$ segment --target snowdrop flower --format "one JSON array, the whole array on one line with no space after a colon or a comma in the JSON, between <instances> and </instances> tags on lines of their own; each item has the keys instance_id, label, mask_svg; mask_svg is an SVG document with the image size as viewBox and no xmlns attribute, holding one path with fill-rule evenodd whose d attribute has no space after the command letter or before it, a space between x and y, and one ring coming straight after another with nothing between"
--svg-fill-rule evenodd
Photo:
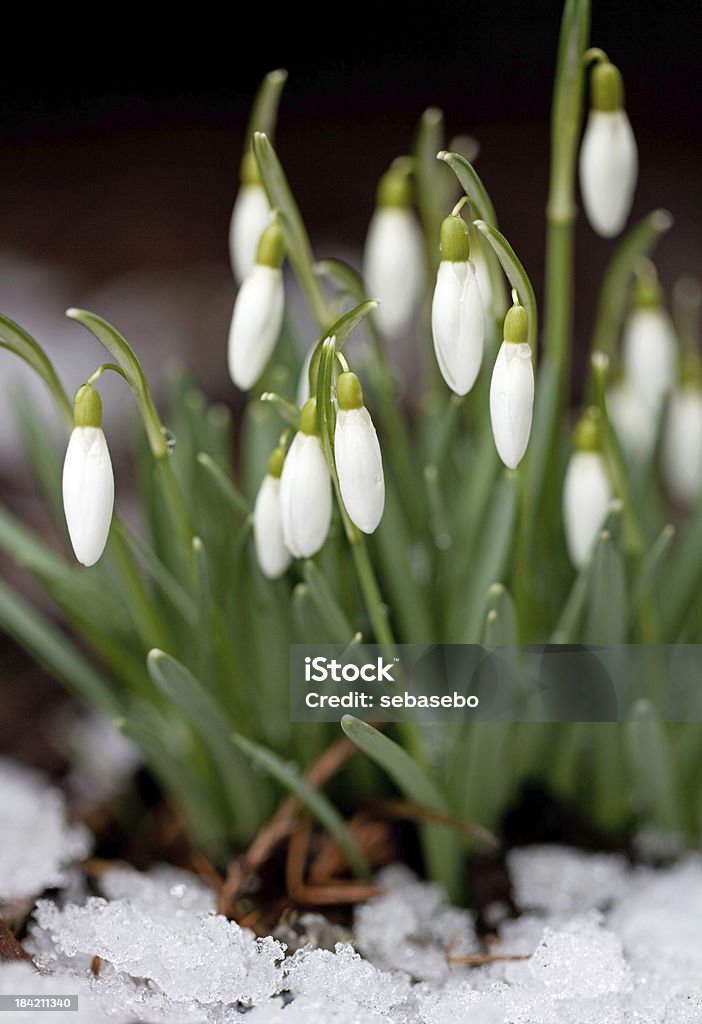
<instances>
[{"instance_id":1,"label":"snowdrop flower","mask_svg":"<svg viewBox=\"0 0 702 1024\"><path fill-rule=\"evenodd\" d=\"M672 395L668 406L663 434L661 472L666 487L674 501L683 506L692 505L702 493L702 378L698 356L690 354L684 367L682 384Z\"/></svg>"},{"instance_id":2,"label":"snowdrop flower","mask_svg":"<svg viewBox=\"0 0 702 1024\"><path fill-rule=\"evenodd\" d=\"M320 550L326 539L331 522L332 508L331 478L318 434L316 399L311 397L301 411L299 429L291 445L284 463L280 480L280 503L282 530L285 545L294 557L310 557Z\"/></svg>"},{"instance_id":3,"label":"snowdrop flower","mask_svg":"<svg viewBox=\"0 0 702 1024\"><path fill-rule=\"evenodd\" d=\"M470 246L468 228L460 216L454 214L444 219L441 228L441 257L432 304L432 331L436 358L445 381L454 393L464 397L474 385L481 366L485 333L485 313L474 266L470 259Z\"/></svg>"},{"instance_id":4,"label":"snowdrop flower","mask_svg":"<svg viewBox=\"0 0 702 1024\"><path fill-rule=\"evenodd\" d=\"M625 325L622 342L622 359L625 377L653 415L657 416L666 396L673 387L677 365L677 340L672 322L662 303L662 291L655 277L647 276L639 280L634 297L634 305Z\"/></svg>"},{"instance_id":5,"label":"snowdrop flower","mask_svg":"<svg viewBox=\"0 0 702 1024\"><path fill-rule=\"evenodd\" d=\"M612 497L612 491L601 449L600 429L594 409L582 419L576 430L573 451L566 472L563 497L563 510L566 542L571 561L576 568L581 568L588 559L598 535L606 519Z\"/></svg>"},{"instance_id":6,"label":"snowdrop flower","mask_svg":"<svg viewBox=\"0 0 702 1024\"><path fill-rule=\"evenodd\" d=\"M78 389L74 403L74 428L71 434L64 462L62 484L64 509L71 543L77 560L87 567L95 564L102 554L106 543L112 516L114 500L114 482L111 460L102 427L102 406L99 394L91 385L87 384Z\"/></svg>"},{"instance_id":7,"label":"snowdrop flower","mask_svg":"<svg viewBox=\"0 0 702 1024\"><path fill-rule=\"evenodd\" d=\"M635 462L643 462L651 454L655 445L657 420L637 390L624 378L613 384L607 391L607 410L621 447L627 456Z\"/></svg>"},{"instance_id":8,"label":"snowdrop flower","mask_svg":"<svg viewBox=\"0 0 702 1024\"><path fill-rule=\"evenodd\" d=\"M370 294L378 298L380 304L374 315L381 330L389 337L399 337L408 329L421 302L425 279L425 259L422 234L417 218L411 207L411 188L406 174L392 167L382 178L378 189L377 206L370 223L364 251L364 278Z\"/></svg>"},{"instance_id":9,"label":"snowdrop flower","mask_svg":"<svg viewBox=\"0 0 702 1024\"><path fill-rule=\"evenodd\" d=\"M364 404L361 386L357 376L351 372L344 372L339 377L336 384L338 411L335 430L335 460L341 493L345 508L354 524L363 532L369 534L376 529L382 517L385 497L384 479L381 452L375 428Z\"/></svg>"},{"instance_id":10,"label":"snowdrop flower","mask_svg":"<svg viewBox=\"0 0 702 1024\"><path fill-rule=\"evenodd\" d=\"M636 143L631 126L623 105L623 85L620 71L605 58L593 68L591 80L591 108L581 146L579 166L581 191L588 220L595 231L603 237L612 237L621 232L631 209L638 173L638 159Z\"/></svg>"},{"instance_id":11,"label":"snowdrop flower","mask_svg":"<svg viewBox=\"0 0 702 1024\"><path fill-rule=\"evenodd\" d=\"M490 410L493 434L498 453L505 466L515 470L525 454L531 429L534 399L534 378L531 348L527 341L528 331L528 318L524 307L516 303L507 312L504 325L504 339L497 356L492 375L490 390Z\"/></svg>"},{"instance_id":12,"label":"snowdrop flower","mask_svg":"<svg viewBox=\"0 0 702 1024\"><path fill-rule=\"evenodd\" d=\"M284 247L282 232L275 220L266 229L260 239L256 264L244 281L236 297L229 334L228 351L229 372L233 383L242 390L249 390L260 377L275 348L282 327L284 307L284 292L282 270Z\"/></svg>"},{"instance_id":13,"label":"snowdrop flower","mask_svg":"<svg viewBox=\"0 0 702 1024\"><path fill-rule=\"evenodd\" d=\"M254 544L257 560L262 573L269 579L276 579L283 575L291 561L291 555L285 544L283 535L280 496L280 479L285 460L286 453L284 447L277 447L269 459L267 472L261 484L255 501L253 517L253 528Z\"/></svg>"},{"instance_id":14,"label":"snowdrop flower","mask_svg":"<svg viewBox=\"0 0 702 1024\"><path fill-rule=\"evenodd\" d=\"M235 279L239 285L245 280L254 266L261 236L269 224L271 211L265 191L261 183L255 158L250 148L242 160L241 175L241 184L235 202L230 223L229 240L230 259Z\"/></svg>"}]
</instances>

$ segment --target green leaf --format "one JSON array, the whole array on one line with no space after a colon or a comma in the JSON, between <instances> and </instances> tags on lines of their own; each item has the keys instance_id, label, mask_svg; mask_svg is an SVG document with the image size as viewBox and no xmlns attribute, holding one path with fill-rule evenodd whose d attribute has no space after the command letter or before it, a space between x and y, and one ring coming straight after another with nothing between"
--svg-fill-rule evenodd
<instances>
[{"instance_id":1,"label":"green leaf","mask_svg":"<svg viewBox=\"0 0 702 1024\"><path fill-rule=\"evenodd\" d=\"M300 416L300 411L297 405L292 401L274 392L263 392L260 397L260 401L270 403L276 410L283 420L297 430Z\"/></svg>"},{"instance_id":2,"label":"green leaf","mask_svg":"<svg viewBox=\"0 0 702 1024\"><path fill-rule=\"evenodd\" d=\"M196 457L197 464L209 477L214 484L217 490L234 512L239 515L248 516L252 513L252 507L250 502L238 489L231 478L214 460L210 455L201 451Z\"/></svg>"},{"instance_id":3,"label":"green leaf","mask_svg":"<svg viewBox=\"0 0 702 1024\"><path fill-rule=\"evenodd\" d=\"M19 428L24 454L44 500L62 537L66 536L62 491L62 464L64 453L59 450L47 420L40 415L33 400L21 386L12 393L12 402Z\"/></svg>"},{"instance_id":4,"label":"green leaf","mask_svg":"<svg viewBox=\"0 0 702 1024\"><path fill-rule=\"evenodd\" d=\"M518 642L518 636L516 610L509 591L500 582L491 586L488 593L487 606L482 642L489 646L512 646Z\"/></svg>"},{"instance_id":5,"label":"green leaf","mask_svg":"<svg viewBox=\"0 0 702 1024\"><path fill-rule=\"evenodd\" d=\"M657 209L648 214L629 231L618 245L604 275L597 306L591 348L592 352L601 351L611 359L615 358L618 350L620 335L631 300L631 284L637 265L643 256L647 255L673 224L673 218L667 210Z\"/></svg>"},{"instance_id":6,"label":"green leaf","mask_svg":"<svg viewBox=\"0 0 702 1024\"><path fill-rule=\"evenodd\" d=\"M435 274L440 258L439 244L441 223L450 210L452 178L436 159L436 154L443 144L444 136L444 120L442 111L434 106L424 111L420 120L415 147L415 175L417 203L423 227L430 267Z\"/></svg>"},{"instance_id":7,"label":"green leaf","mask_svg":"<svg viewBox=\"0 0 702 1024\"><path fill-rule=\"evenodd\" d=\"M340 316L326 332L326 338L335 338L335 347L337 351L341 349L350 335L363 320L379 305L375 299L367 299Z\"/></svg>"},{"instance_id":8,"label":"green leaf","mask_svg":"<svg viewBox=\"0 0 702 1024\"><path fill-rule=\"evenodd\" d=\"M305 226L282 167L271 142L265 133L256 130L253 135L253 150L258 166L262 182L272 208L278 212L278 218L284 236L287 254L320 327L325 330L332 316L313 269L314 261L311 245Z\"/></svg>"},{"instance_id":9,"label":"green leaf","mask_svg":"<svg viewBox=\"0 0 702 1024\"><path fill-rule=\"evenodd\" d=\"M627 585L623 558L609 530L603 530L600 534L592 556L592 565L590 573L586 617L584 629L584 642L592 644L625 644L627 636L628 614Z\"/></svg>"},{"instance_id":10,"label":"green leaf","mask_svg":"<svg viewBox=\"0 0 702 1024\"><path fill-rule=\"evenodd\" d=\"M631 772L631 778L637 810L648 819L652 818L661 829L675 833L681 827L680 797L676 780L673 756L668 735L663 725L657 720L652 706L647 700L639 700L633 709L630 721L626 723L626 746Z\"/></svg>"},{"instance_id":11,"label":"green leaf","mask_svg":"<svg viewBox=\"0 0 702 1024\"><path fill-rule=\"evenodd\" d=\"M25 600L19 593L0 581L0 626L53 675L84 700L111 716L120 713L121 709L115 690L107 679L89 662L72 642L47 618Z\"/></svg>"},{"instance_id":12,"label":"green leaf","mask_svg":"<svg viewBox=\"0 0 702 1024\"><path fill-rule=\"evenodd\" d=\"M195 601L179 581L164 564L153 549L132 530L123 523L117 523L113 522L113 531L121 530L130 546L136 555L142 562L154 581L158 589L187 625L194 626L197 618L197 606Z\"/></svg>"},{"instance_id":13,"label":"green leaf","mask_svg":"<svg viewBox=\"0 0 702 1024\"><path fill-rule=\"evenodd\" d=\"M333 805L320 791L313 788L299 771L267 748L238 733L232 733L231 741L258 766L266 771L282 786L297 797L303 805L329 833L336 841L354 871L359 877L366 878L370 877L370 866L346 826L342 817Z\"/></svg>"},{"instance_id":14,"label":"green leaf","mask_svg":"<svg viewBox=\"0 0 702 1024\"><path fill-rule=\"evenodd\" d=\"M399 745L370 725L350 715L345 715L341 720L341 726L346 735L372 760L385 770L402 794L411 802L442 814L450 814L451 810L443 793L414 759ZM434 878L446 886L449 896L455 899L459 893L461 876L460 840L452 829L444 826L431 825L421 828L429 877Z\"/></svg>"},{"instance_id":15,"label":"green leaf","mask_svg":"<svg viewBox=\"0 0 702 1024\"><path fill-rule=\"evenodd\" d=\"M675 534L675 527L671 524L667 524L663 528L654 542L645 554L639 566L631 588L630 605L630 618L633 619L645 603L654 599L658 589L661 570L669 554Z\"/></svg>"},{"instance_id":16,"label":"green leaf","mask_svg":"<svg viewBox=\"0 0 702 1024\"><path fill-rule=\"evenodd\" d=\"M175 703L198 731L217 766L233 817L233 832L243 840L250 839L264 818L270 798L261 782L257 784L240 757L229 741L229 731L226 717L221 707L186 667L161 650L151 650L147 660L148 671L155 684Z\"/></svg>"},{"instance_id":17,"label":"green leaf","mask_svg":"<svg viewBox=\"0 0 702 1024\"><path fill-rule=\"evenodd\" d=\"M287 71L278 69L267 73L263 80L255 98L247 127L245 141L245 149L250 146L255 132L262 132L272 139L274 135L278 114L279 104L282 92L287 80Z\"/></svg>"},{"instance_id":18,"label":"green leaf","mask_svg":"<svg viewBox=\"0 0 702 1024\"><path fill-rule=\"evenodd\" d=\"M68 432L73 428L73 410L72 405L61 384L52 364L39 344L22 328L12 320L0 314L0 347L4 347L22 359L43 379L53 396Z\"/></svg>"},{"instance_id":19,"label":"green leaf","mask_svg":"<svg viewBox=\"0 0 702 1024\"><path fill-rule=\"evenodd\" d=\"M122 369L134 396L146 429L153 456L158 459L165 459L168 454L168 447L165 433L151 396L146 377L140 363L130 345L115 328L102 318L88 311L72 308L66 310L66 315L85 326L110 353Z\"/></svg>"},{"instance_id":20,"label":"green leaf","mask_svg":"<svg viewBox=\"0 0 702 1024\"><path fill-rule=\"evenodd\" d=\"M313 602L326 634L326 642L342 644L348 644L355 632L335 598L326 580L315 563L309 559L304 565L304 576Z\"/></svg>"},{"instance_id":21,"label":"green leaf","mask_svg":"<svg viewBox=\"0 0 702 1024\"><path fill-rule=\"evenodd\" d=\"M538 315L535 294L532 283L523 266L510 244L502 233L485 220L474 220L475 226L491 245L501 264L504 271L526 310L528 318L528 335L527 339L532 351L532 357L536 358L538 339Z\"/></svg>"}]
</instances>

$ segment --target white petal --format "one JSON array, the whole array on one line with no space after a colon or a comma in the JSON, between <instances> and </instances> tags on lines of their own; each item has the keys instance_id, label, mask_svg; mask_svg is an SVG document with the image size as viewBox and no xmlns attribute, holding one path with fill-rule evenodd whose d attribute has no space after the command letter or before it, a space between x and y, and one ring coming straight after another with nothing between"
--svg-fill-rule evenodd
<instances>
[{"instance_id":1,"label":"white petal","mask_svg":"<svg viewBox=\"0 0 702 1024\"><path fill-rule=\"evenodd\" d=\"M275 348L282 326L284 307L284 293L282 270L257 263L243 283L236 297L229 336L228 354L230 375L235 385L244 391L250 389L261 375Z\"/></svg>"},{"instance_id":2,"label":"white petal","mask_svg":"<svg viewBox=\"0 0 702 1024\"><path fill-rule=\"evenodd\" d=\"M668 408L663 440L661 469L665 484L673 499L681 505L689 505L695 502L702 492L702 394L696 390L683 390L673 394Z\"/></svg>"},{"instance_id":3,"label":"white petal","mask_svg":"<svg viewBox=\"0 0 702 1024\"><path fill-rule=\"evenodd\" d=\"M622 358L625 377L654 415L658 412L665 397L672 388L675 379L677 362L677 345L673 326L667 312L662 309L644 309L634 309L627 320L622 338Z\"/></svg>"},{"instance_id":4,"label":"white petal","mask_svg":"<svg viewBox=\"0 0 702 1024\"><path fill-rule=\"evenodd\" d=\"M656 436L657 417L640 395L625 379L610 387L607 393L607 409L621 446L626 454L632 459L641 461L647 458L651 453L655 444Z\"/></svg>"},{"instance_id":5,"label":"white petal","mask_svg":"<svg viewBox=\"0 0 702 1024\"><path fill-rule=\"evenodd\" d=\"M411 210L380 207L374 213L369 226L364 253L364 278L370 297L381 300L375 316L381 329L388 337L398 337L407 330L421 302L425 279L425 260L422 233L416 217Z\"/></svg>"},{"instance_id":6,"label":"white petal","mask_svg":"<svg viewBox=\"0 0 702 1024\"><path fill-rule=\"evenodd\" d=\"M582 567L591 551L597 536L605 521L612 496L611 487L605 471L602 455L597 452L574 452L570 460L565 478L563 504L566 541L571 560L577 568Z\"/></svg>"},{"instance_id":7,"label":"white petal","mask_svg":"<svg viewBox=\"0 0 702 1024\"><path fill-rule=\"evenodd\" d=\"M254 543L258 564L265 576L272 579L278 578L285 572L291 561L291 555L284 543L281 518L280 493L280 479L267 474L264 478L258 492L254 508L253 521Z\"/></svg>"},{"instance_id":8,"label":"white petal","mask_svg":"<svg viewBox=\"0 0 702 1024\"><path fill-rule=\"evenodd\" d=\"M595 231L604 237L612 237L622 230L630 211L638 173L638 159L636 143L628 117L623 110L609 112L597 111L590 112L580 151L580 182L583 201L589 222Z\"/></svg>"},{"instance_id":9,"label":"white petal","mask_svg":"<svg viewBox=\"0 0 702 1024\"><path fill-rule=\"evenodd\" d=\"M262 185L243 185L239 190L235 202L230 223L229 244L231 265L237 283L242 283L252 270L256 260L258 246L262 233L270 223L271 215L270 206Z\"/></svg>"},{"instance_id":10,"label":"white petal","mask_svg":"<svg viewBox=\"0 0 702 1024\"><path fill-rule=\"evenodd\" d=\"M331 521L332 506L331 479L318 436L298 432L293 440L284 463L280 485L281 520L285 545L295 557L311 557L322 547L326 539Z\"/></svg>"},{"instance_id":11,"label":"white petal","mask_svg":"<svg viewBox=\"0 0 702 1024\"><path fill-rule=\"evenodd\" d=\"M64 462L62 487L64 508L71 542L77 559L85 566L93 565L100 558L106 543L112 516L114 500L114 482L111 461L104 434L100 427L75 427L71 434Z\"/></svg>"},{"instance_id":12,"label":"white petal","mask_svg":"<svg viewBox=\"0 0 702 1024\"><path fill-rule=\"evenodd\" d=\"M375 428L366 407L358 409L339 410L335 430L335 460L343 502L351 519L358 528L368 534L376 529L382 517L385 497L384 479L381 452Z\"/></svg>"},{"instance_id":13,"label":"white petal","mask_svg":"<svg viewBox=\"0 0 702 1024\"><path fill-rule=\"evenodd\" d=\"M485 317L480 292L472 263L442 261L439 267L432 305L432 331L435 351L440 369L449 387L458 395L466 395L473 386L481 366L485 331Z\"/></svg>"},{"instance_id":14,"label":"white petal","mask_svg":"<svg viewBox=\"0 0 702 1024\"><path fill-rule=\"evenodd\" d=\"M534 378L530 345L525 343L519 344L503 342L498 353L492 376L490 390L490 410L493 434L498 454L508 468L515 469L523 457L528 444L532 420L534 397Z\"/></svg>"}]
</instances>

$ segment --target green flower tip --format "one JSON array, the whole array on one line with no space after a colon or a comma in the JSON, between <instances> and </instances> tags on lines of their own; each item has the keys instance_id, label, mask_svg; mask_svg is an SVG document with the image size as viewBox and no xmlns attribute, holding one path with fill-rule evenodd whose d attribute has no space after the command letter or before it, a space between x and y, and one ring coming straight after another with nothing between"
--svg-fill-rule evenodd
<instances>
[{"instance_id":1,"label":"green flower tip","mask_svg":"<svg viewBox=\"0 0 702 1024\"><path fill-rule=\"evenodd\" d=\"M85 384L77 390L74 400L74 423L76 427L102 427L102 403L98 393L90 384Z\"/></svg>"},{"instance_id":2,"label":"green flower tip","mask_svg":"<svg viewBox=\"0 0 702 1024\"><path fill-rule=\"evenodd\" d=\"M412 203L412 187L406 168L391 167L382 177L379 184L377 194L377 207L401 208L405 209L410 207Z\"/></svg>"},{"instance_id":3,"label":"green flower tip","mask_svg":"<svg viewBox=\"0 0 702 1024\"><path fill-rule=\"evenodd\" d=\"M362 408L364 404L362 388L359 380L355 373L348 371L342 373L338 378L336 384L336 393L338 406L340 410L349 410Z\"/></svg>"},{"instance_id":4,"label":"green flower tip","mask_svg":"<svg viewBox=\"0 0 702 1024\"><path fill-rule=\"evenodd\" d=\"M600 452L602 442L599 410L595 408L590 408L576 425L574 436L574 449L578 452Z\"/></svg>"},{"instance_id":5,"label":"green flower tip","mask_svg":"<svg viewBox=\"0 0 702 1024\"><path fill-rule=\"evenodd\" d=\"M276 269L281 267L285 257L285 245L282 230L277 220L273 220L264 231L260 238L256 263Z\"/></svg>"},{"instance_id":6,"label":"green flower tip","mask_svg":"<svg viewBox=\"0 0 702 1024\"><path fill-rule=\"evenodd\" d=\"M308 400L303 407L300 415L299 426L299 431L307 435L318 435L317 403L314 397Z\"/></svg>"},{"instance_id":7,"label":"green flower tip","mask_svg":"<svg viewBox=\"0 0 702 1024\"><path fill-rule=\"evenodd\" d=\"M592 109L598 111L611 112L623 109L624 103L624 93L622 76L618 69L610 61L604 61L595 65L592 71L591 88L591 101Z\"/></svg>"},{"instance_id":8,"label":"green flower tip","mask_svg":"<svg viewBox=\"0 0 702 1024\"><path fill-rule=\"evenodd\" d=\"M633 298L633 304L636 309L659 309L663 304L663 291L656 275L654 271L647 272L638 276L634 287Z\"/></svg>"},{"instance_id":9,"label":"green flower tip","mask_svg":"<svg viewBox=\"0 0 702 1024\"><path fill-rule=\"evenodd\" d=\"M281 476L286 455L286 450L284 446L280 445L274 449L269 458L267 469L268 475L277 479Z\"/></svg>"},{"instance_id":10,"label":"green flower tip","mask_svg":"<svg viewBox=\"0 0 702 1024\"><path fill-rule=\"evenodd\" d=\"M467 262L470 257L470 240L468 227L460 216L451 215L442 220L440 235L440 248L442 260L452 262Z\"/></svg>"},{"instance_id":11,"label":"green flower tip","mask_svg":"<svg viewBox=\"0 0 702 1024\"><path fill-rule=\"evenodd\" d=\"M527 343L528 337L528 316L525 308L519 304L515 304L507 312L504 323L504 341L513 344L522 344Z\"/></svg>"},{"instance_id":12,"label":"green flower tip","mask_svg":"<svg viewBox=\"0 0 702 1024\"><path fill-rule=\"evenodd\" d=\"M261 180L258 165L251 147L248 147L242 159L240 167L240 181L242 186L261 185Z\"/></svg>"}]
</instances>

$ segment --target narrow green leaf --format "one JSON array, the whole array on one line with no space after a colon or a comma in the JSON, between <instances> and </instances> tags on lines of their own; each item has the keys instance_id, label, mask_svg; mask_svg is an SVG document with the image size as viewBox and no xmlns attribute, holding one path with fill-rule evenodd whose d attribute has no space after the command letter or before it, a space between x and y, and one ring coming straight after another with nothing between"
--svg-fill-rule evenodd
<instances>
[{"instance_id":1,"label":"narrow green leaf","mask_svg":"<svg viewBox=\"0 0 702 1024\"><path fill-rule=\"evenodd\" d=\"M356 328L379 304L375 299L368 299L363 301L350 310L341 315L326 332L326 338L335 338L335 347L337 351L341 349L350 335Z\"/></svg>"},{"instance_id":2,"label":"narrow green leaf","mask_svg":"<svg viewBox=\"0 0 702 1024\"><path fill-rule=\"evenodd\" d=\"M54 436L45 418L40 415L35 404L24 388L18 387L12 394L12 402L18 424L25 457L29 464L34 478L43 498L52 514L54 524L63 538L66 534L62 492L62 465L64 452L59 450Z\"/></svg>"},{"instance_id":3,"label":"narrow green leaf","mask_svg":"<svg viewBox=\"0 0 702 1024\"><path fill-rule=\"evenodd\" d=\"M265 133L256 130L253 135L253 151L258 165L260 176L272 208L278 211L278 218L283 232L288 256L320 327L325 330L331 318L329 308L313 269L314 261L311 245L304 223L281 164L271 142Z\"/></svg>"},{"instance_id":4,"label":"narrow green leaf","mask_svg":"<svg viewBox=\"0 0 702 1024\"><path fill-rule=\"evenodd\" d=\"M667 210L657 209L648 214L629 231L618 245L605 272L599 295L594 324L591 351L601 351L611 359L616 358L621 332L631 299L631 285L636 267L642 257L648 254L662 237L673 225L673 218Z\"/></svg>"},{"instance_id":5,"label":"narrow green leaf","mask_svg":"<svg viewBox=\"0 0 702 1024\"><path fill-rule=\"evenodd\" d=\"M652 819L662 829L675 833L681 826L681 818L678 789L669 738L663 725L656 718L655 711L648 701L640 700L633 709L630 721L626 722L626 743L637 810L648 819Z\"/></svg>"},{"instance_id":6,"label":"narrow green leaf","mask_svg":"<svg viewBox=\"0 0 702 1024\"><path fill-rule=\"evenodd\" d=\"M336 841L346 857L350 866L359 877L366 878L370 877L370 866L346 826L343 819L332 803L318 790L314 789L299 771L272 751L240 734L234 732L231 737L232 742L258 766L266 771L282 786L297 797L303 805L329 833Z\"/></svg>"},{"instance_id":7,"label":"narrow green leaf","mask_svg":"<svg viewBox=\"0 0 702 1024\"><path fill-rule=\"evenodd\" d=\"M0 581L0 626L53 675L84 700L111 716L120 713L121 709L115 690L107 679L94 667L65 635L16 591Z\"/></svg>"},{"instance_id":8,"label":"narrow green leaf","mask_svg":"<svg viewBox=\"0 0 702 1024\"><path fill-rule=\"evenodd\" d=\"M130 546L136 555L140 559L151 576L160 592L178 613L185 623L194 626L197 616L197 605L189 593L159 558L155 551L131 529L122 523L113 523L113 530L121 530Z\"/></svg>"},{"instance_id":9,"label":"narrow green leaf","mask_svg":"<svg viewBox=\"0 0 702 1024\"><path fill-rule=\"evenodd\" d=\"M440 259L439 242L441 223L450 210L452 178L436 159L436 154L443 144L444 138L444 120L442 111L435 107L429 107L422 115L419 124L415 146L415 175L417 203L423 227L429 261L428 265L435 274Z\"/></svg>"},{"instance_id":10,"label":"narrow green leaf","mask_svg":"<svg viewBox=\"0 0 702 1024\"><path fill-rule=\"evenodd\" d=\"M246 516L252 514L252 507L250 502L238 489L231 478L214 460L210 455L201 451L196 457L197 463L210 478L215 485L219 493L236 514Z\"/></svg>"},{"instance_id":11,"label":"narrow green leaf","mask_svg":"<svg viewBox=\"0 0 702 1024\"><path fill-rule=\"evenodd\" d=\"M525 307L528 318L528 342L531 348L533 358L536 358L538 339L538 315L535 294L532 283L521 262L510 244L502 233L485 220L474 220L475 226L489 242L497 256L507 277L519 296L520 301Z\"/></svg>"},{"instance_id":12,"label":"narrow green leaf","mask_svg":"<svg viewBox=\"0 0 702 1024\"><path fill-rule=\"evenodd\" d=\"M345 715L341 720L341 726L346 735L372 760L387 772L399 790L411 802L442 814L450 814L451 810L442 792L415 760L399 745L370 725L350 715ZM431 825L421 828L429 876L443 883L452 898L456 898L460 890L461 874L460 839L453 830L444 826Z\"/></svg>"},{"instance_id":13,"label":"narrow green leaf","mask_svg":"<svg viewBox=\"0 0 702 1024\"><path fill-rule=\"evenodd\" d=\"M297 405L292 401L274 392L263 392L260 397L260 401L270 403L282 418L286 422L296 430L298 427L300 411Z\"/></svg>"},{"instance_id":14,"label":"narrow green leaf","mask_svg":"<svg viewBox=\"0 0 702 1024\"><path fill-rule=\"evenodd\" d=\"M0 314L0 347L5 347L23 360L43 379L53 396L68 432L73 428L73 410L72 405L61 384L52 364L39 344L22 328L12 320Z\"/></svg>"},{"instance_id":15,"label":"narrow green leaf","mask_svg":"<svg viewBox=\"0 0 702 1024\"><path fill-rule=\"evenodd\" d=\"M583 636L584 642L594 644L620 644L626 642L627 636L628 612L627 586L623 558L609 530L602 530L593 552L588 592L586 618Z\"/></svg>"},{"instance_id":16,"label":"narrow green leaf","mask_svg":"<svg viewBox=\"0 0 702 1024\"><path fill-rule=\"evenodd\" d=\"M233 832L242 839L249 839L264 819L269 796L259 780L258 786L240 756L230 743L226 717L221 707L186 667L162 651L153 649L147 659L148 671L155 684L177 705L199 733L217 765L233 816Z\"/></svg>"},{"instance_id":17,"label":"narrow green leaf","mask_svg":"<svg viewBox=\"0 0 702 1024\"><path fill-rule=\"evenodd\" d=\"M509 591L500 582L491 586L488 593L487 608L482 642L489 646L512 646L518 642L518 636L516 610Z\"/></svg>"},{"instance_id":18,"label":"narrow green leaf","mask_svg":"<svg viewBox=\"0 0 702 1024\"><path fill-rule=\"evenodd\" d=\"M252 107L245 138L245 150L250 146L255 132L262 132L272 139L275 131L281 95L287 80L287 71L279 68L266 74L257 93Z\"/></svg>"},{"instance_id":19,"label":"narrow green leaf","mask_svg":"<svg viewBox=\"0 0 702 1024\"><path fill-rule=\"evenodd\" d=\"M632 620L644 603L652 599L658 590L659 582L659 573L669 553L675 534L675 527L671 524L667 524L663 528L654 542L645 554L639 566L631 588L630 607L630 616Z\"/></svg>"},{"instance_id":20,"label":"narrow green leaf","mask_svg":"<svg viewBox=\"0 0 702 1024\"><path fill-rule=\"evenodd\" d=\"M355 631L334 596L326 580L315 563L309 559L304 566L304 576L313 602L327 635L327 642L334 643L348 643Z\"/></svg>"}]
</instances>

